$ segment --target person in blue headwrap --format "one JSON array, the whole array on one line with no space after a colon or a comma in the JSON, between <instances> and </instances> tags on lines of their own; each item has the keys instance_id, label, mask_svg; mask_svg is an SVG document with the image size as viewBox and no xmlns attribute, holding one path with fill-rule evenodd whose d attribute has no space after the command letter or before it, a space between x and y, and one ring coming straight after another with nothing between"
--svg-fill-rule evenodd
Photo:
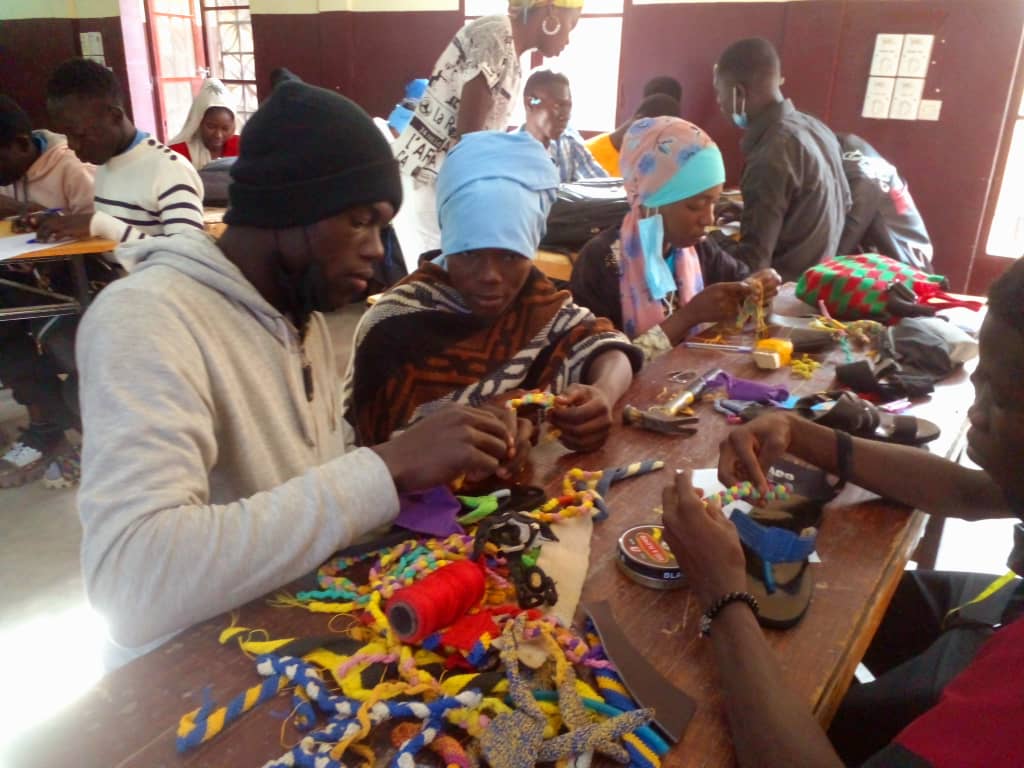
<instances>
[{"instance_id":1,"label":"person in blue headwrap","mask_svg":"<svg viewBox=\"0 0 1024 768\"><path fill-rule=\"evenodd\" d=\"M352 363L346 385L346 415L361 445L374 445L414 423L443 403L478 405L499 403L523 390L545 389L560 396L548 416L568 448L588 451L602 446L611 426L611 409L642 362L640 353L611 323L574 304L568 292L558 290L532 263L560 179L543 146L526 134L479 132L466 135L451 152L438 178L438 201L442 248L439 256L394 288L366 313L357 331Z\"/></svg>"}]
</instances>

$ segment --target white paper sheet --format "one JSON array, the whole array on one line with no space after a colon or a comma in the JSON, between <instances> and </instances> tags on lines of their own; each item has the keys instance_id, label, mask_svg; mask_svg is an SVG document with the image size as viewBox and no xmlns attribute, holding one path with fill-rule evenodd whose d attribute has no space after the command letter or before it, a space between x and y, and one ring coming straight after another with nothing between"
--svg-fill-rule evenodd
<instances>
[{"instance_id":1,"label":"white paper sheet","mask_svg":"<svg viewBox=\"0 0 1024 768\"><path fill-rule=\"evenodd\" d=\"M919 106L918 119L924 121L939 121L942 104L942 100L922 99Z\"/></svg>"},{"instance_id":2,"label":"white paper sheet","mask_svg":"<svg viewBox=\"0 0 1024 768\"><path fill-rule=\"evenodd\" d=\"M900 63L900 57L904 44L904 34L887 34L877 34L870 72L870 76L880 76L893 77L897 75Z\"/></svg>"},{"instance_id":3,"label":"white paper sheet","mask_svg":"<svg viewBox=\"0 0 1024 768\"><path fill-rule=\"evenodd\" d=\"M45 243L29 242L35 240L36 236L35 233L22 234L0 237L0 261L8 260L26 253L53 248L57 243Z\"/></svg>"},{"instance_id":4,"label":"white paper sheet","mask_svg":"<svg viewBox=\"0 0 1024 768\"><path fill-rule=\"evenodd\" d=\"M925 78L929 67L932 48L935 36L928 34L909 34L905 36L899 64L898 77L910 77Z\"/></svg>"},{"instance_id":5,"label":"white paper sheet","mask_svg":"<svg viewBox=\"0 0 1024 768\"><path fill-rule=\"evenodd\" d=\"M887 119L889 116L894 88L896 80L890 77L869 77L862 114L863 118L880 119Z\"/></svg>"},{"instance_id":6,"label":"white paper sheet","mask_svg":"<svg viewBox=\"0 0 1024 768\"><path fill-rule=\"evenodd\" d=\"M908 120L917 120L925 80L916 78L896 78L889 118L891 119Z\"/></svg>"}]
</instances>

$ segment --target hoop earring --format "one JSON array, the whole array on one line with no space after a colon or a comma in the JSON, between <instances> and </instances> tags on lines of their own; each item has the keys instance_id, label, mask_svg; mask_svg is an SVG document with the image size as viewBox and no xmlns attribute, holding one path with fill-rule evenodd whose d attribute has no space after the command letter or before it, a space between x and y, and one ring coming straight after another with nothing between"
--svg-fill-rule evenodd
<instances>
[{"instance_id":1,"label":"hoop earring","mask_svg":"<svg viewBox=\"0 0 1024 768\"><path fill-rule=\"evenodd\" d=\"M556 35L560 32L562 24L560 20L553 14L550 14L544 18L542 25L542 31L545 35L550 36ZM556 25L554 29L548 29L548 22L553 19L555 21Z\"/></svg>"}]
</instances>

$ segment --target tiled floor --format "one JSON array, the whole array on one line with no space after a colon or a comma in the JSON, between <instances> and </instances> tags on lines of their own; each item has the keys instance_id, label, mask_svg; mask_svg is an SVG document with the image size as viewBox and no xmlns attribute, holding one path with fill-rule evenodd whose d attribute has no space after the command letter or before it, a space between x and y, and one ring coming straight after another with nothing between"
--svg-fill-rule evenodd
<instances>
[{"instance_id":1,"label":"tiled floor","mask_svg":"<svg viewBox=\"0 0 1024 768\"><path fill-rule=\"evenodd\" d=\"M42 714L53 715L59 702L67 702L101 676L99 653L103 631L102 624L88 608L79 571L78 552L81 534L72 490L49 491L37 483L22 488L0 491L0 642L0 656L9 662L4 674L4 688L13 694L2 697L0 712L0 766L4 743ZM1010 538L1008 521L969 524L949 520L938 560L938 568L1002 573ZM351 336L362 308L350 307L330 320L340 366L347 366ZM0 393L0 427L10 436L24 419L23 412L4 391ZM28 659L37 663L10 663Z\"/></svg>"}]
</instances>

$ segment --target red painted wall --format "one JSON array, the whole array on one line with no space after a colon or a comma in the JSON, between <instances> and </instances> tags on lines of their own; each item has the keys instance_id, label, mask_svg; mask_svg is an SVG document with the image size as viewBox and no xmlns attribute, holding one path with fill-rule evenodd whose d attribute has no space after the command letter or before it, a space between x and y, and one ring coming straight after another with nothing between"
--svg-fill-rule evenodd
<instances>
[{"instance_id":1,"label":"red painted wall","mask_svg":"<svg viewBox=\"0 0 1024 768\"><path fill-rule=\"evenodd\" d=\"M683 114L709 131L722 145L731 181L737 181L743 161L738 148L740 134L716 108L710 73L718 54L735 39L756 34L771 39L781 51L786 82L783 90L797 105L838 129L862 134L903 171L935 240L937 270L949 276L955 288L964 289L974 266L970 289L982 290L1003 265L981 254L994 168L1008 120L1008 103L1016 100L1016 78L1024 23L1024 4L1018 0L816 0L790 3L713 3L625 6L619 94L619 118L633 110L645 79L655 74L673 74L684 84ZM409 79L426 74L463 20L458 12L329 13L305 15L254 15L253 25L260 94L268 92L270 69L284 65L308 81L338 90L362 104L372 114L387 115ZM118 19L5 21L0 23L0 88L22 102L39 124L46 124L43 91L49 72L61 61L78 53L77 31L101 29L110 65L126 81L123 39ZM937 37L925 95L944 100L939 123L865 120L859 117L874 39L878 32L934 33Z\"/></svg>"},{"instance_id":2,"label":"red painted wall","mask_svg":"<svg viewBox=\"0 0 1024 768\"><path fill-rule=\"evenodd\" d=\"M123 84L127 83L127 72L121 27L119 18L97 19L40 19L0 21L0 91L15 99L32 117L34 124L45 127L49 124L45 106L45 88L51 72L66 59L81 55L78 32L97 31L102 33L106 60Z\"/></svg>"},{"instance_id":3,"label":"red painted wall","mask_svg":"<svg viewBox=\"0 0 1024 768\"><path fill-rule=\"evenodd\" d=\"M731 182L737 182L742 165L738 132L718 110L711 81L713 64L723 49L735 39L756 35L771 39L780 51L785 79L784 92L801 109L817 116L837 130L856 132L877 147L906 177L936 245L935 270L948 276L955 289L966 290L973 259L982 267L970 289L983 292L995 271L984 253L983 228L993 167L1005 126L1008 101L1016 102L1014 84L1024 23L1024 3L1012 0L822 0L818 2L628 6L624 20L619 109L620 118L630 113L648 76L665 73L674 75L684 84L683 114L709 131L722 146ZM869 121L860 116L876 33L935 33L936 43L925 87L925 97L943 99L940 122Z\"/></svg>"},{"instance_id":4,"label":"red painted wall","mask_svg":"<svg viewBox=\"0 0 1024 768\"><path fill-rule=\"evenodd\" d=\"M361 104L370 114L386 116L401 97L406 83L415 77L427 77L440 54L462 23L461 13L453 12L393 12L371 13L331 12L305 15L253 15L253 29L259 92L262 98L269 91L269 72L279 66L287 67L308 82L337 90Z\"/></svg>"}]
</instances>

